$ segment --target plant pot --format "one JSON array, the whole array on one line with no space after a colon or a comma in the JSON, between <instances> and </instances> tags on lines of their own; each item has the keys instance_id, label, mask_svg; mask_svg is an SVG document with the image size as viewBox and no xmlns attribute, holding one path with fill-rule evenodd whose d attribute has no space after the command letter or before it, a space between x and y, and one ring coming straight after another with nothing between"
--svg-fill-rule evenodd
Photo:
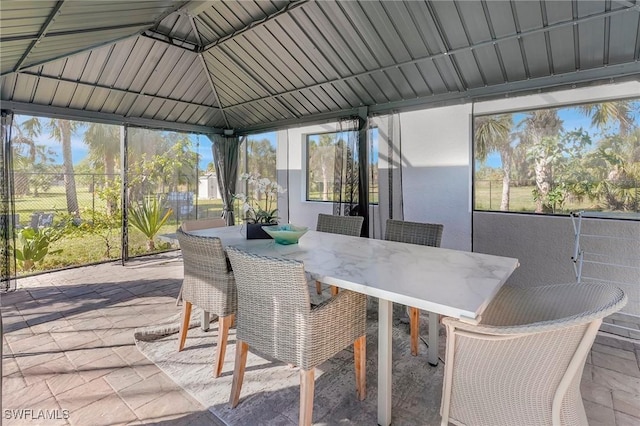
<instances>
[{"instance_id":1,"label":"plant pot","mask_svg":"<svg viewBox=\"0 0 640 426\"><path fill-rule=\"evenodd\" d=\"M271 224L259 223L246 223L246 238L249 239L272 239L262 228L262 226L270 225Z\"/></svg>"}]
</instances>

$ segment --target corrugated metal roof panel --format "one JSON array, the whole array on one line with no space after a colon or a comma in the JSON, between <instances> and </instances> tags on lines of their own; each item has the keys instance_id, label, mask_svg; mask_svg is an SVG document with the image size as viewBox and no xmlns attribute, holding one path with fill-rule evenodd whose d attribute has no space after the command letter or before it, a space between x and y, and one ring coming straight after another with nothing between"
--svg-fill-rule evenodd
<instances>
[{"instance_id":1,"label":"corrugated metal roof panel","mask_svg":"<svg viewBox=\"0 0 640 426\"><path fill-rule=\"evenodd\" d=\"M636 40L638 40L638 36L637 32L640 27L640 13L624 13L626 14L611 17L609 46L609 64L614 64L628 62L634 60L635 49L637 45L631 42L634 32L636 35Z\"/></svg>"},{"instance_id":2,"label":"corrugated metal roof panel","mask_svg":"<svg viewBox=\"0 0 640 426\"><path fill-rule=\"evenodd\" d=\"M587 22L580 24L578 30L581 43L580 44L580 69L586 69L604 66L604 20L599 20L594 22Z\"/></svg>"},{"instance_id":3,"label":"corrugated metal roof panel","mask_svg":"<svg viewBox=\"0 0 640 426\"><path fill-rule=\"evenodd\" d=\"M367 53L376 61L372 64L368 64L368 70L374 69L383 66L387 66L394 63L393 58L365 11L367 3L351 2L340 2L337 7L342 8L349 22L353 27L356 33L361 40L355 45L362 44L367 46ZM360 49L361 52L365 53L364 49Z\"/></svg>"},{"instance_id":4,"label":"corrugated metal roof panel","mask_svg":"<svg viewBox=\"0 0 640 426\"><path fill-rule=\"evenodd\" d=\"M282 9L288 5L289 1L262 1L248 0L240 2L212 2L210 7L206 9L197 16L198 23L204 25L198 27L202 32L200 34L206 44L212 43L223 37L227 36L248 26L253 22L262 20Z\"/></svg>"},{"instance_id":5,"label":"corrugated metal roof panel","mask_svg":"<svg viewBox=\"0 0 640 426\"><path fill-rule=\"evenodd\" d=\"M442 36L442 41L447 49L453 49L468 46L468 43L463 25L454 3L450 2L432 2L428 5L431 5L431 16L437 25L436 29L440 31ZM446 25L442 24L446 21Z\"/></svg>"},{"instance_id":6,"label":"corrugated metal roof panel","mask_svg":"<svg viewBox=\"0 0 640 426\"><path fill-rule=\"evenodd\" d=\"M223 105L228 105L246 101L270 94L259 85L247 78L243 70L221 51L217 50L203 54L208 68L217 87L221 89L219 95Z\"/></svg>"},{"instance_id":7,"label":"corrugated metal roof panel","mask_svg":"<svg viewBox=\"0 0 640 426\"><path fill-rule=\"evenodd\" d=\"M163 1L131 1L114 3L113 1L104 1L78 2L78 4L64 3L54 22L49 32L55 33L62 31L66 31L114 26L137 24L143 22L152 24L159 15L171 4L171 0Z\"/></svg>"},{"instance_id":8,"label":"corrugated metal roof panel","mask_svg":"<svg viewBox=\"0 0 640 426\"><path fill-rule=\"evenodd\" d=\"M290 69L267 47L253 34L245 36L242 36L237 39L237 45L231 44L227 46L232 49L234 53L227 55L237 61L246 64L254 80L266 85L272 91L280 92L290 90L295 88L294 84L288 79L291 74Z\"/></svg>"},{"instance_id":9,"label":"corrugated metal roof panel","mask_svg":"<svg viewBox=\"0 0 640 426\"><path fill-rule=\"evenodd\" d=\"M565 40L573 40L573 29L570 27L564 27L549 32L550 43L554 68L555 73L563 73L575 71L575 52L573 43L566 43Z\"/></svg>"},{"instance_id":10,"label":"corrugated metal roof panel","mask_svg":"<svg viewBox=\"0 0 640 426\"><path fill-rule=\"evenodd\" d=\"M47 19L55 6L55 2L45 1L28 1L30 2L21 1L3 0L0 4L0 23L2 30L2 38L6 38L20 36L30 36L37 35L40 29Z\"/></svg>"},{"instance_id":11,"label":"corrugated metal roof panel","mask_svg":"<svg viewBox=\"0 0 640 426\"><path fill-rule=\"evenodd\" d=\"M313 61L322 65L322 71L326 78L332 79L350 74L349 67L345 64L345 60L342 56L330 42L322 31L318 26L318 22L321 22L326 19L322 13L315 8L312 8L313 4L309 4L310 12L307 12L307 8L301 7L290 12L290 15L293 19L299 30L296 35L299 44L306 50Z\"/></svg>"},{"instance_id":12,"label":"corrugated metal roof panel","mask_svg":"<svg viewBox=\"0 0 640 426\"><path fill-rule=\"evenodd\" d=\"M23 55L25 51L29 46L31 42L29 41L14 41L12 42L3 42L0 51L0 73L4 74L12 71L15 65L20 59Z\"/></svg>"},{"instance_id":13,"label":"corrugated metal roof panel","mask_svg":"<svg viewBox=\"0 0 640 426\"><path fill-rule=\"evenodd\" d=\"M564 22L572 19L572 2L561 0L546 0L542 6L546 8L548 24L554 24L560 22Z\"/></svg>"},{"instance_id":14,"label":"corrugated metal roof panel","mask_svg":"<svg viewBox=\"0 0 640 426\"><path fill-rule=\"evenodd\" d=\"M42 42L35 46L29 55L24 65L25 68L48 61L73 54L92 47L100 47L105 43L109 43L114 40L133 35L143 27L136 27L117 30L98 31L85 34L79 39L78 35L73 34L49 38L45 38Z\"/></svg>"},{"instance_id":15,"label":"corrugated metal roof panel","mask_svg":"<svg viewBox=\"0 0 640 426\"><path fill-rule=\"evenodd\" d=\"M61 106L82 110L196 124L226 126L241 128L350 109L367 104L380 113L388 102L392 108L417 105L415 100L469 98L469 93L491 96L511 89L531 90L560 73L564 82L584 79L585 72L593 69L592 78L614 77L640 71L638 45L640 16L634 2L537 0L468 2L464 1L332 1L314 2L260 1L188 2L156 1L125 1L63 2L57 17L52 13L60 3L4 1L0 4L2 92L2 99ZM146 35L123 39L114 44L95 47L149 28ZM217 106L215 89L225 112L210 106ZM22 71L19 76L6 73L18 68ZM43 40L31 48L40 34ZM151 22L160 22L151 31ZM198 33L194 32L191 15Z\"/></svg>"}]
</instances>

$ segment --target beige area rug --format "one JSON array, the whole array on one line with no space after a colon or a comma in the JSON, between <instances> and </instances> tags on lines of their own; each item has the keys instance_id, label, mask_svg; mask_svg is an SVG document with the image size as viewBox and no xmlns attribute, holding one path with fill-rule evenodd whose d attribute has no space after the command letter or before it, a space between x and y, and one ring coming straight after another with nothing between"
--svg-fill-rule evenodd
<instances>
[{"instance_id":1,"label":"beige area rug","mask_svg":"<svg viewBox=\"0 0 640 426\"><path fill-rule=\"evenodd\" d=\"M299 409L299 369L249 352L239 406L232 410L228 403L231 388L235 349L235 329L231 329L222 376L216 379L212 376L215 345L218 329L215 321L208 332L203 332L197 322L192 322L184 351L177 353L178 318L174 317L169 324L136 330L136 344L140 351L160 368L175 382L205 406L224 423L230 425L297 425ZM369 309L367 332L367 398L361 402L356 399L352 346L316 368L313 422L318 425L377 425L377 308ZM442 388L443 364L433 367L427 364L427 346L421 342L419 357L410 356L409 325L395 320L393 332L393 393L392 424L397 425L440 425L439 408ZM428 327L427 315L423 313L421 327L424 340ZM444 353L444 336L440 343L440 358ZM200 314L195 308L191 318L199 318Z\"/></svg>"}]
</instances>

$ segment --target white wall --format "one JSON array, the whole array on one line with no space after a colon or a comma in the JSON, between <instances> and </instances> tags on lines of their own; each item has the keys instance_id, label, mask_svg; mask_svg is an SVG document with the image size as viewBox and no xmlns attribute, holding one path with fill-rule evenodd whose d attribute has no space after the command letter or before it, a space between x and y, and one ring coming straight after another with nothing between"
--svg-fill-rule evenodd
<instances>
[{"instance_id":1,"label":"white wall","mask_svg":"<svg viewBox=\"0 0 640 426\"><path fill-rule=\"evenodd\" d=\"M471 251L471 104L418 111L400 114L401 125L403 168L402 174L403 186L404 219L410 221L440 223L444 224L442 247Z\"/></svg>"}]
</instances>

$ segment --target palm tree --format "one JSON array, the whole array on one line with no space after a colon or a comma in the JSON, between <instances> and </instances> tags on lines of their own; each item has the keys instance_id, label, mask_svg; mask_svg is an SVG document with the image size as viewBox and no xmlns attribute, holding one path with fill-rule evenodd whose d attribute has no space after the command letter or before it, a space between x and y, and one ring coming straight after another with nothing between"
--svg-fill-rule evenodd
<instances>
[{"instance_id":1,"label":"palm tree","mask_svg":"<svg viewBox=\"0 0 640 426\"><path fill-rule=\"evenodd\" d=\"M623 136L627 135L633 127L632 109L631 102L627 100L620 100L618 101L606 102L582 105L577 108L585 115L591 118L591 124L602 131L608 128L609 124L618 122L620 134Z\"/></svg>"},{"instance_id":2,"label":"palm tree","mask_svg":"<svg viewBox=\"0 0 640 426\"><path fill-rule=\"evenodd\" d=\"M539 149L542 145L545 138L557 138L562 127L563 122L559 117L556 109L544 109L542 110L536 110L528 113L522 124L523 129L520 135L521 142L532 148L535 176L537 197L536 198L536 213L542 213L550 207L545 203L552 188L551 162L552 160L546 153L545 149Z\"/></svg>"},{"instance_id":3,"label":"palm tree","mask_svg":"<svg viewBox=\"0 0 640 426\"><path fill-rule=\"evenodd\" d=\"M69 120L59 119L50 119L47 125L50 131L50 135L55 139L62 144L64 179L67 207L67 211L74 216L79 216L79 206L77 196L75 177L73 166L71 143L71 137L77 128L77 123Z\"/></svg>"},{"instance_id":4,"label":"palm tree","mask_svg":"<svg viewBox=\"0 0 640 426\"><path fill-rule=\"evenodd\" d=\"M90 149L90 156L94 162L102 162L104 165L106 184L108 186L115 180L115 168L120 151L120 129L118 126L95 123L91 123L84 135L84 141ZM109 217L117 210L117 201L110 196L106 201L106 212Z\"/></svg>"},{"instance_id":5,"label":"palm tree","mask_svg":"<svg viewBox=\"0 0 640 426\"><path fill-rule=\"evenodd\" d=\"M513 150L510 143L510 136L513 125L513 118L511 114L503 114L501 115L484 116L476 119L476 128L474 137L476 156L480 162L485 162L489 154L496 151L500 156L502 166L503 180L502 196L500 207L501 211L509 211L510 195L511 158Z\"/></svg>"},{"instance_id":6,"label":"palm tree","mask_svg":"<svg viewBox=\"0 0 640 426\"><path fill-rule=\"evenodd\" d=\"M632 165L637 162L636 155L638 151L637 136L637 128L634 122L633 114L637 104L628 100L613 101L578 106L579 111L591 119L591 124L602 132L603 138L600 142L598 152L600 158L604 159L609 168L606 179L599 185L601 192L610 208L617 210L625 206L624 198L629 198L625 189L634 179L634 173ZM612 137L605 134L615 123L619 125L619 138ZM619 147L613 150L611 145L618 143ZM626 153L622 146L626 145Z\"/></svg>"}]
</instances>

